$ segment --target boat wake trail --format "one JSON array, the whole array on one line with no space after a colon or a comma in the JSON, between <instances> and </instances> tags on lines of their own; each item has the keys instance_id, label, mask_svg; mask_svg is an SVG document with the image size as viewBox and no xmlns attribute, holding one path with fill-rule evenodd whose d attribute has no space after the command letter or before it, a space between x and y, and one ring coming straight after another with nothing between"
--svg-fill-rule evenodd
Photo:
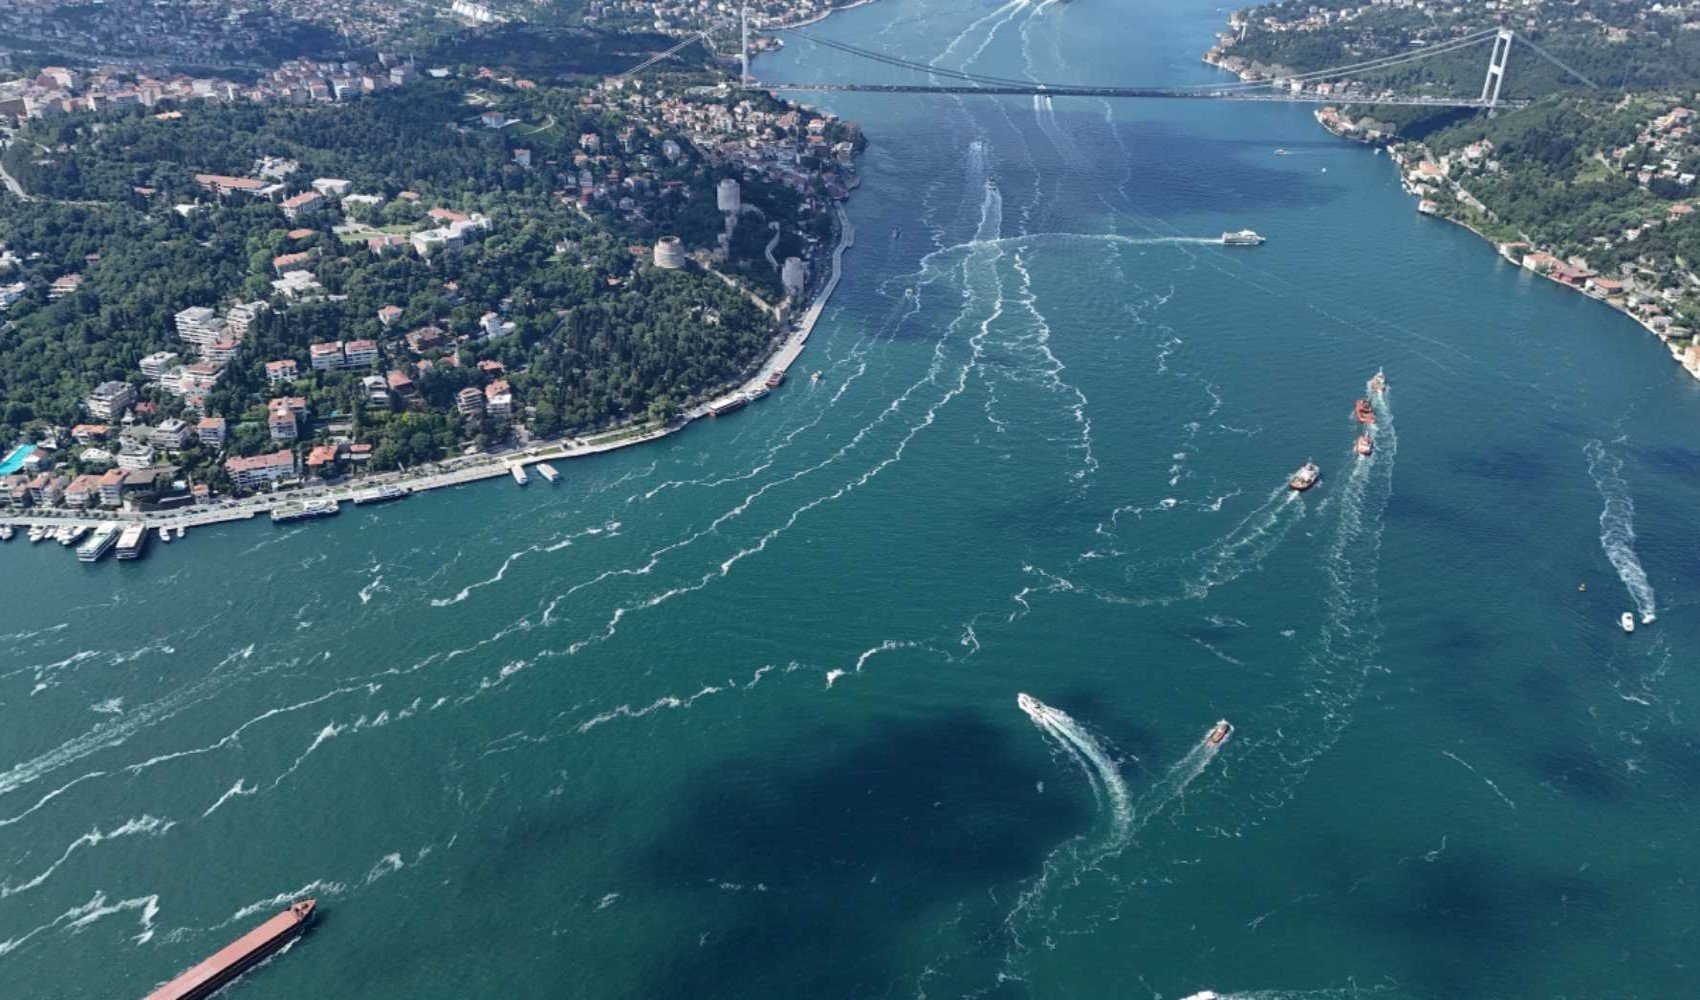
<instances>
[{"instance_id":1,"label":"boat wake trail","mask_svg":"<svg viewBox=\"0 0 1700 1000\"><path fill-rule=\"evenodd\" d=\"M1599 521L1601 529L1600 545L1632 598L1643 623L1654 621L1656 611L1655 594L1634 548L1636 537L1633 526L1634 503L1622 474L1622 459L1608 452L1604 443L1596 438L1584 446L1590 474L1604 502Z\"/></svg>"},{"instance_id":2,"label":"boat wake trail","mask_svg":"<svg viewBox=\"0 0 1700 1000\"><path fill-rule=\"evenodd\" d=\"M1101 808L1108 805L1108 820L1101 832L1084 834L1057 847L1046 859L1038 877L1022 891L1004 922L1017 952L1025 951L1025 932L1032 927L1054 928L1059 904L1043 905L1060 890L1080 885L1085 876L1107 860L1121 853L1145 825L1183 795L1188 786L1207 768L1223 746L1208 734L1135 801L1117 765L1101 742L1065 712L1022 693L1017 703L1033 722L1084 773ZM1006 957L1006 975L1019 976L1010 966L1010 958Z\"/></svg>"}]
</instances>

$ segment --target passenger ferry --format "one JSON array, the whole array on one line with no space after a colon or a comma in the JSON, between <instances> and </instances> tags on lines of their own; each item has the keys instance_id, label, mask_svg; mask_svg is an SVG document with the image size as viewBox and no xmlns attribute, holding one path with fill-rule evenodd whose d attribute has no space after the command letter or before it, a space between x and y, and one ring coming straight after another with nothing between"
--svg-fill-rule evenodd
<instances>
[{"instance_id":1,"label":"passenger ferry","mask_svg":"<svg viewBox=\"0 0 1700 1000\"><path fill-rule=\"evenodd\" d=\"M1221 234L1220 243L1225 246L1257 246L1265 242L1265 238L1249 228L1240 231L1225 232Z\"/></svg>"},{"instance_id":2,"label":"passenger ferry","mask_svg":"<svg viewBox=\"0 0 1700 1000\"><path fill-rule=\"evenodd\" d=\"M301 504L287 504L281 505L272 511L271 517L274 524L283 524L301 520L334 515L338 513L340 508L336 499L311 499Z\"/></svg>"},{"instance_id":3,"label":"passenger ferry","mask_svg":"<svg viewBox=\"0 0 1700 1000\"><path fill-rule=\"evenodd\" d=\"M785 380L787 373L786 369L781 368L776 370L770 374L765 383L766 387L771 390L779 387Z\"/></svg>"},{"instance_id":4,"label":"passenger ferry","mask_svg":"<svg viewBox=\"0 0 1700 1000\"><path fill-rule=\"evenodd\" d=\"M738 393L718 403L711 404L708 409L709 414L715 418L735 412L747 405L750 400L746 395Z\"/></svg>"},{"instance_id":5,"label":"passenger ferry","mask_svg":"<svg viewBox=\"0 0 1700 1000\"><path fill-rule=\"evenodd\" d=\"M548 482L552 484L557 483L560 478L560 474L550 463L540 463L535 467L539 474Z\"/></svg>"},{"instance_id":6,"label":"passenger ferry","mask_svg":"<svg viewBox=\"0 0 1700 1000\"><path fill-rule=\"evenodd\" d=\"M77 549L77 557L80 561L92 563L98 561L118 542L121 529L118 524L105 524L95 531L92 537Z\"/></svg>"},{"instance_id":7,"label":"passenger ferry","mask_svg":"<svg viewBox=\"0 0 1700 1000\"><path fill-rule=\"evenodd\" d=\"M145 545L147 530L145 525L138 523L133 523L124 527L118 539L117 548L117 558L122 561L133 560L141 555Z\"/></svg>"},{"instance_id":8,"label":"passenger ferry","mask_svg":"<svg viewBox=\"0 0 1700 1000\"><path fill-rule=\"evenodd\" d=\"M510 466L510 473L518 485L523 486L527 485L529 479L523 468L524 467L517 463Z\"/></svg>"},{"instance_id":9,"label":"passenger ferry","mask_svg":"<svg viewBox=\"0 0 1700 1000\"><path fill-rule=\"evenodd\" d=\"M766 386L759 386L754 389L748 391L743 394L747 402L754 402L763 398L771 391Z\"/></svg>"},{"instance_id":10,"label":"passenger ferry","mask_svg":"<svg viewBox=\"0 0 1700 1000\"><path fill-rule=\"evenodd\" d=\"M406 496L408 491L401 487L391 485L372 491L368 491L357 495L352 498L355 505L361 505L387 502L400 499Z\"/></svg>"}]
</instances>

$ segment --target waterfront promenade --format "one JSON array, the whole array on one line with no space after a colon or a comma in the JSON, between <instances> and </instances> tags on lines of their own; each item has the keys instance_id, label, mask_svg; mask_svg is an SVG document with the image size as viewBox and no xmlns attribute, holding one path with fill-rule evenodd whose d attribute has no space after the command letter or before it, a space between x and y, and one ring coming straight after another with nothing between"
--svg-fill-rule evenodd
<instances>
[{"instance_id":1,"label":"waterfront promenade","mask_svg":"<svg viewBox=\"0 0 1700 1000\"><path fill-rule=\"evenodd\" d=\"M523 448L451 459L414 469L376 474L341 483L294 488L242 498L223 498L210 505L149 512L82 512L60 509L14 511L0 516L0 523L25 528L39 525L48 527L91 526L113 522L141 522L150 526L193 527L250 519L284 504L316 498L345 502L385 486L399 487L410 493L446 488L509 475L512 466L585 457L651 442L681 431L695 421L709 415L711 406L763 385L773 371L789 367L799 357L841 277L843 253L854 244L854 228L842 206L837 207L838 239L833 251L830 274L798 321L788 328L782 342L750 378L736 388L690 408L666 424L633 423L592 435L537 442Z\"/></svg>"}]
</instances>

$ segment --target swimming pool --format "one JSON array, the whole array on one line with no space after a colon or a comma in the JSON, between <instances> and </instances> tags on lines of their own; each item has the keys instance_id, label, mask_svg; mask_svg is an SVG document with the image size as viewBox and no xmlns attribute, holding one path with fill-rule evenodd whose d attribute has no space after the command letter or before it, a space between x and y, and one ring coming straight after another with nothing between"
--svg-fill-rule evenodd
<instances>
[{"instance_id":1,"label":"swimming pool","mask_svg":"<svg viewBox=\"0 0 1700 1000\"><path fill-rule=\"evenodd\" d=\"M4 460L0 462L0 475L12 474L22 468L25 461L36 449L36 445L21 445L8 454Z\"/></svg>"}]
</instances>

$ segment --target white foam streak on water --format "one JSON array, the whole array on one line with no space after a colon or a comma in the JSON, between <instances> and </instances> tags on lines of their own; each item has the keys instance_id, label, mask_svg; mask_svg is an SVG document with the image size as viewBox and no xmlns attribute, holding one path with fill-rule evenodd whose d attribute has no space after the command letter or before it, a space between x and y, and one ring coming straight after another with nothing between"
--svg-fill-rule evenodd
<instances>
[{"instance_id":1,"label":"white foam streak on water","mask_svg":"<svg viewBox=\"0 0 1700 1000\"><path fill-rule=\"evenodd\" d=\"M235 797L255 794L258 790L258 786L248 786L243 779L239 778L224 794L201 814L202 819L209 816L231 799Z\"/></svg>"},{"instance_id":2,"label":"white foam streak on water","mask_svg":"<svg viewBox=\"0 0 1700 1000\"><path fill-rule=\"evenodd\" d=\"M93 847L107 841L133 835L157 836L162 835L175 825L173 821L149 815L129 819L119 826L107 831L102 831L97 827L77 838L68 845L57 859L45 869L30 879L15 884L8 880L0 886L0 898L6 898L38 887L44 883L81 848Z\"/></svg>"},{"instance_id":3,"label":"white foam streak on water","mask_svg":"<svg viewBox=\"0 0 1700 1000\"><path fill-rule=\"evenodd\" d=\"M1635 604L1637 612L1644 621L1653 617L1656 611L1656 596L1634 547L1636 539L1633 525L1634 503L1627 483L1622 476L1622 459L1609 452L1601 440L1588 441L1584 448L1590 474L1604 502L1599 518L1601 547Z\"/></svg>"}]
</instances>

